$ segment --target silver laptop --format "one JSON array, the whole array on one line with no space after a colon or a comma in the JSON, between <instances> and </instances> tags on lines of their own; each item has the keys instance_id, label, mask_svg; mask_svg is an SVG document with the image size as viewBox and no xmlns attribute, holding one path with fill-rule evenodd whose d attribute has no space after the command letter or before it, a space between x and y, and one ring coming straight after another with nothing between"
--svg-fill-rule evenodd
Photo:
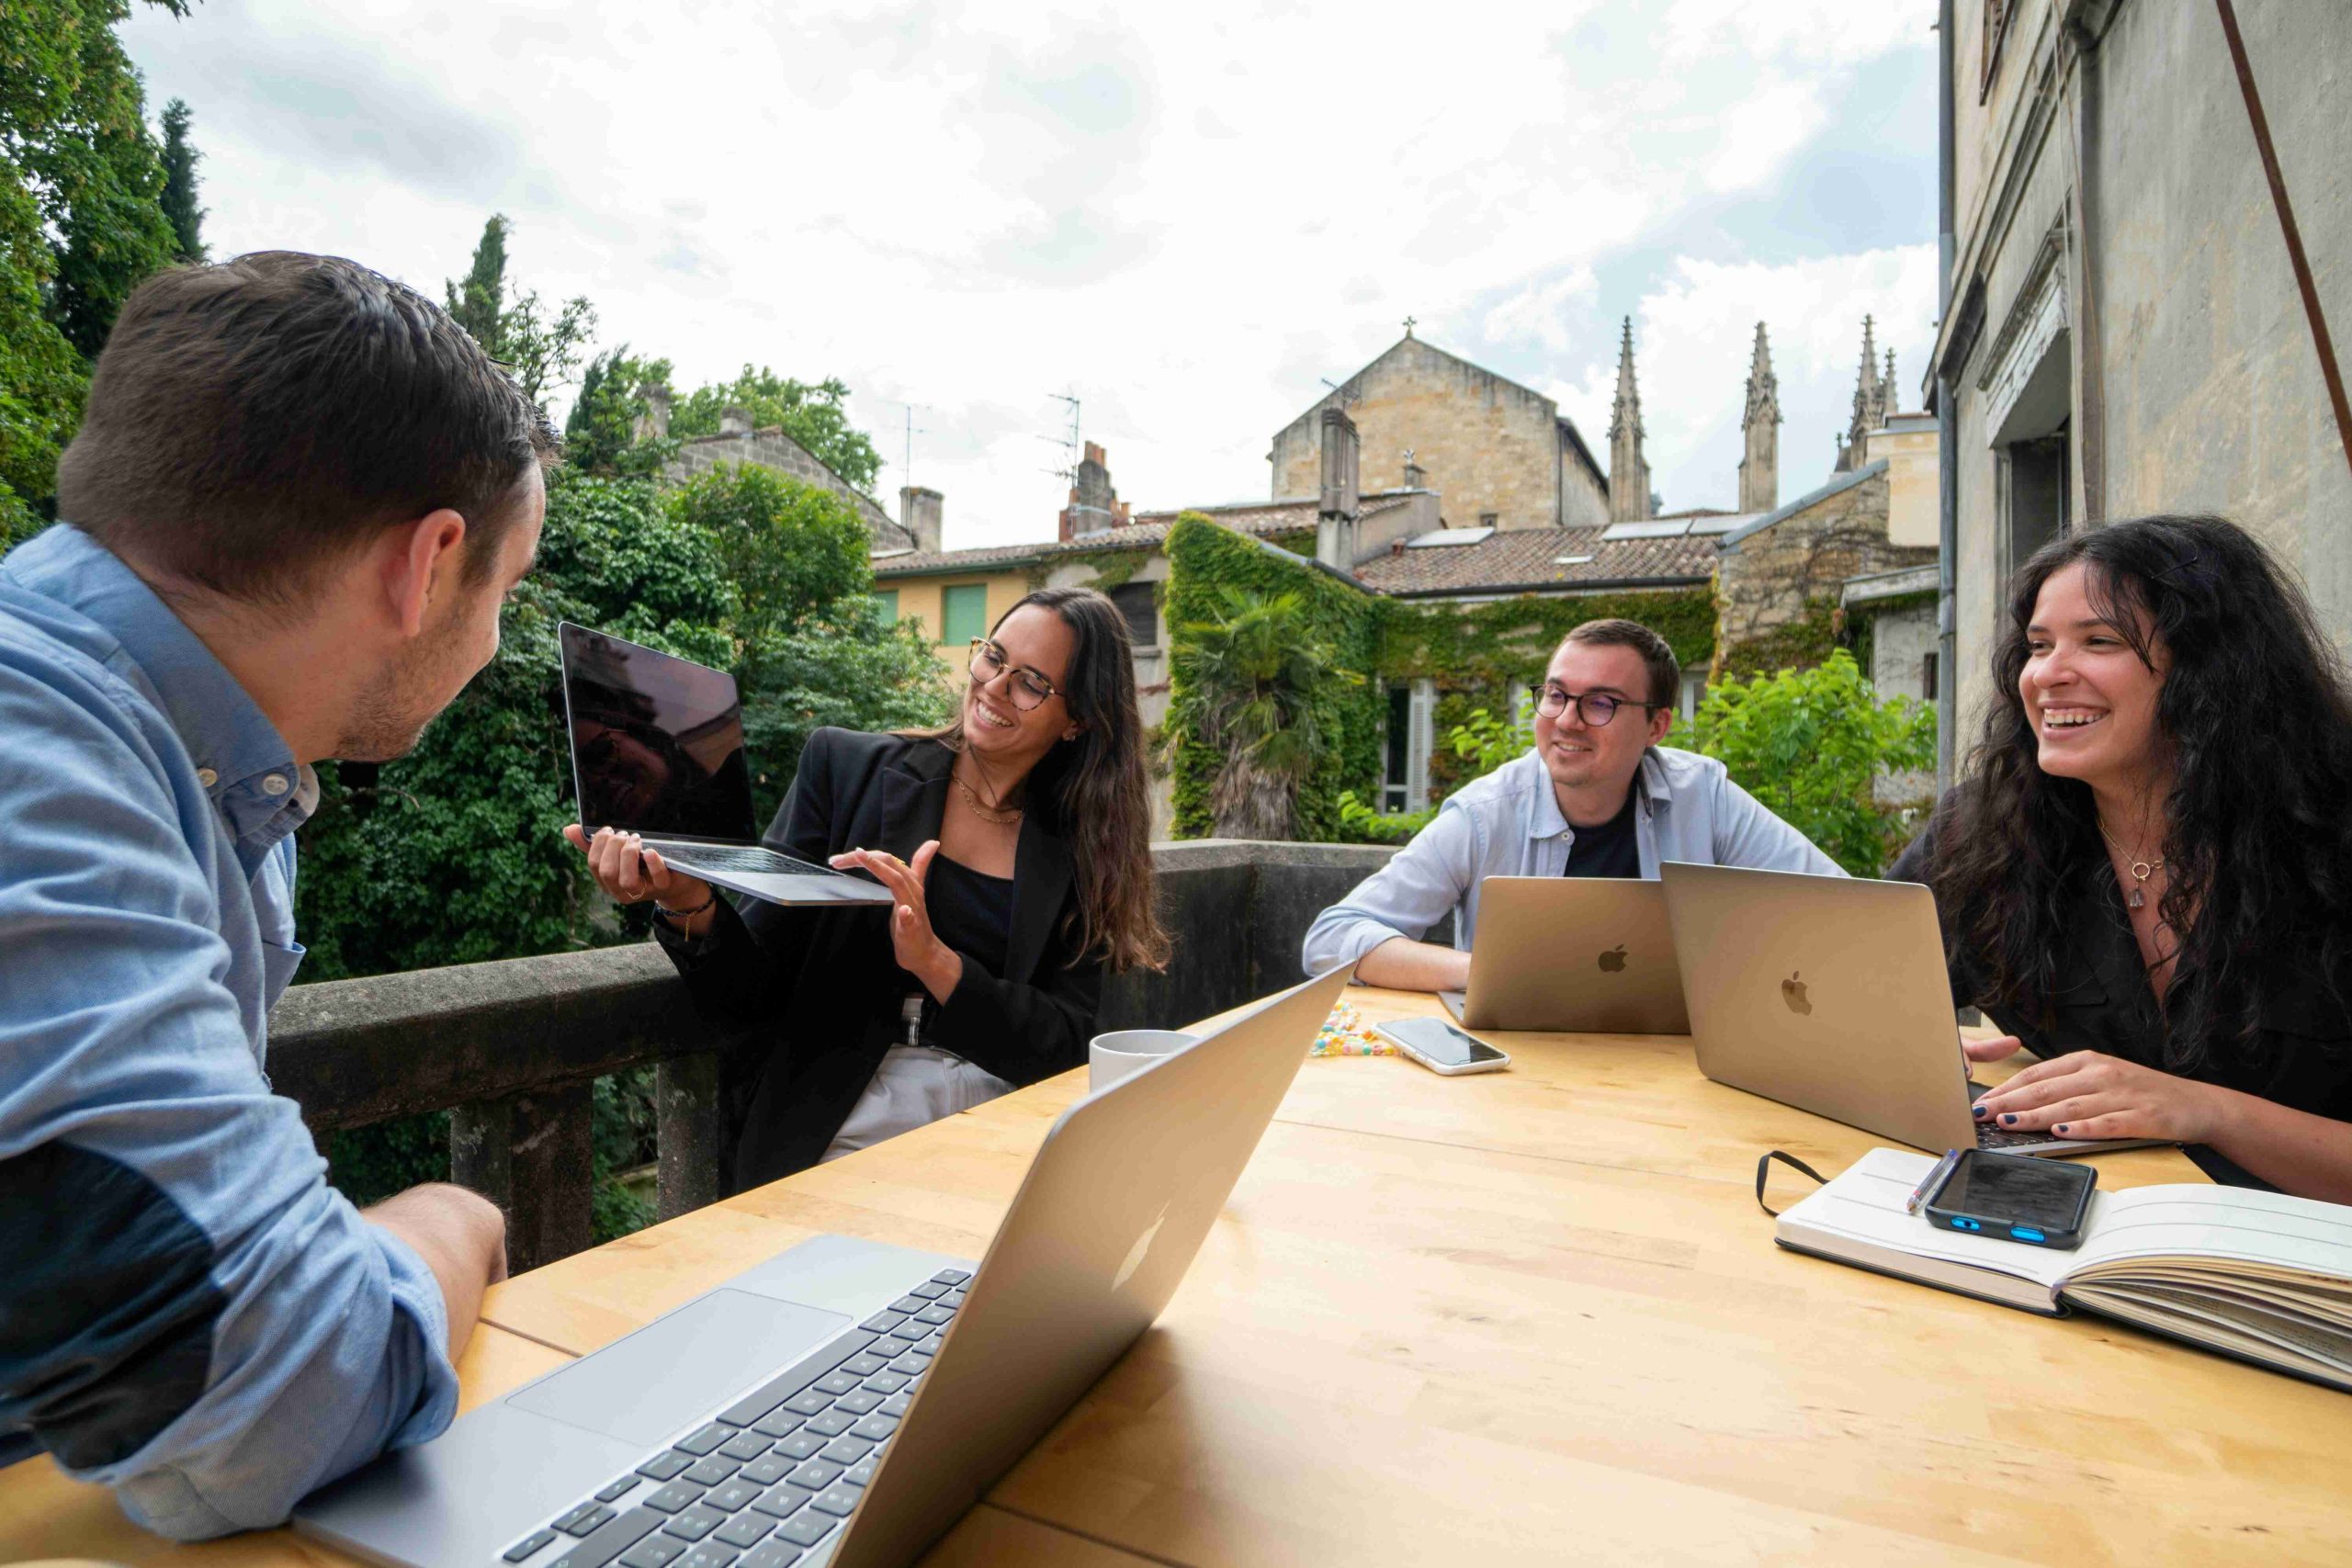
<instances>
[{"instance_id":1,"label":"silver laptop","mask_svg":"<svg viewBox=\"0 0 2352 1568\"><path fill-rule=\"evenodd\" d=\"M562 684L581 823L592 835L599 826L636 832L671 865L709 883L777 904L890 904L891 897L877 882L778 853L757 843L739 691L732 675L567 622L558 627Z\"/></svg>"},{"instance_id":2,"label":"silver laptop","mask_svg":"<svg viewBox=\"0 0 2352 1568\"><path fill-rule=\"evenodd\" d=\"M1968 1079L1932 894L1915 884L1667 863L1660 871L1692 1023L1698 1066L1709 1078L1933 1152L1973 1146L2018 1155L2060 1155L2138 1146L2151 1140L2071 1140L1978 1125L1969 1108L1985 1088Z\"/></svg>"},{"instance_id":3,"label":"silver laptop","mask_svg":"<svg viewBox=\"0 0 2352 1568\"><path fill-rule=\"evenodd\" d=\"M1662 890L1655 881L1633 879L1489 876L1481 880L1478 918L1466 990L1440 993L1450 1011L1469 1029L1572 1032L1685 1034L1690 1030Z\"/></svg>"},{"instance_id":4,"label":"silver laptop","mask_svg":"<svg viewBox=\"0 0 2352 1568\"><path fill-rule=\"evenodd\" d=\"M1069 1108L1049 1132L981 1263L841 1236L819 1236L743 1273L623 1339L461 1417L437 1440L388 1456L307 1499L296 1511L297 1529L373 1562L408 1568L605 1568L873 1567L910 1562L1014 1465L1156 1318L1183 1277L1348 978L1349 965L1281 993L1199 1043Z\"/></svg>"}]
</instances>

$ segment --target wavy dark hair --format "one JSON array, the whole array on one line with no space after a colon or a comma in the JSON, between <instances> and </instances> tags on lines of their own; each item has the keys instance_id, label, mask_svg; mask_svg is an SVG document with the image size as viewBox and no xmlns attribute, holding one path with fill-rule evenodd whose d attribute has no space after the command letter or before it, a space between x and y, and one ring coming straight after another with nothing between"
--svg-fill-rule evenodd
<instances>
[{"instance_id":1,"label":"wavy dark hair","mask_svg":"<svg viewBox=\"0 0 2352 1568\"><path fill-rule=\"evenodd\" d=\"M1132 648L1125 617L1109 598L1091 589L1065 587L1035 590L1008 609L990 632L1023 607L1038 606L1055 613L1072 632L1077 642L1061 692L1071 716L1084 726L1077 739L1055 746L1030 773L1026 793L1033 807L1043 799L1070 843L1079 902L1076 914L1081 955L1100 957L1115 972L1136 967L1162 969L1170 957L1170 941L1158 917L1150 847L1151 808L1147 753L1136 702ZM961 709L949 724L920 733L961 752L966 743Z\"/></svg>"},{"instance_id":2,"label":"wavy dark hair","mask_svg":"<svg viewBox=\"0 0 2352 1568\"><path fill-rule=\"evenodd\" d=\"M2352 710L2343 667L2301 591L2253 537L2220 517L2154 515L2069 536L2042 547L2016 572L1993 659L1993 690L1982 736L1938 829L1935 883L1948 951L1976 955L1987 990L2042 1027L2052 1022L2064 936L2086 882L2109 865L2089 786L2041 771L2033 717L2019 696L2029 624L2044 582L2069 565L2084 566L2088 601L2151 670L2168 660L2155 710L2172 769L2162 853L2169 875L2161 917L2179 937L2163 1057L2169 1071L2192 1076L2223 1054L2247 1059L2257 1030L2261 976L2283 960L2311 964L2335 987L2352 909Z\"/></svg>"}]
</instances>

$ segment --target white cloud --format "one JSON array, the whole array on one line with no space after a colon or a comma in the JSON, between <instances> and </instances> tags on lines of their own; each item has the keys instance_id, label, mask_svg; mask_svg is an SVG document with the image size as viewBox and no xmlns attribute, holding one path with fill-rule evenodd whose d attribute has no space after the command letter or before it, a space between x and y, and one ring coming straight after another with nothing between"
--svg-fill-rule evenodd
<instances>
[{"instance_id":1,"label":"white cloud","mask_svg":"<svg viewBox=\"0 0 2352 1568\"><path fill-rule=\"evenodd\" d=\"M1739 424L1756 323L1766 322L1783 419L1780 435L1780 501L1788 502L1826 481L1849 419L1859 372L1863 317L1871 315L1879 354L1894 349L1902 405L1917 408L1918 378L1933 333L1936 246L1924 244L1781 265L1681 259L1634 310L1638 381L1652 481L1670 510L1698 505L1731 508L1737 501L1736 468L1745 448ZM1575 381L1546 389L1593 441L1608 427L1615 384L1614 358Z\"/></svg>"},{"instance_id":2,"label":"white cloud","mask_svg":"<svg viewBox=\"0 0 2352 1568\"><path fill-rule=\"evenodd\" d=\"M1076 390L1125 498L1153 507L1264 494L1268 435L1396 336L1399 321L1522 378L1581 384L1613 357L1615 315L1632 298L1609 264L1703 203L1769 186L1868 64L1910 38L1882 0L1680 1L1663 24L1641 0L1467 7L1100 8L825 0L783 11L709 1L663 7L582 0L560 14L469 0L381 0L365 8L210 0L182 21L143 6L122 29L154 103L180 95L193 105L215 254L285 245L352 254L438 295L494 209L513 217L512 276L550 299L584 293L600 310L603 341L672 357L687 387L752 362L851 384L854 414L888 458L876 490L900 485L904 402L921 405L912 479L944 491L951 546L1046 537L1062 501L1051 391ZM1871 259L1810 263L1807 235L1790 232L1784 254L1709 254L1651 283L1639 312L1655 468L1679 488L1714 450L1668 405L1685 392L1734 416L1748 329L1694 324L1780 314L1743 291ZM1833 289L1815 303L1859 317Z\"/></svg>"}]
</instances>

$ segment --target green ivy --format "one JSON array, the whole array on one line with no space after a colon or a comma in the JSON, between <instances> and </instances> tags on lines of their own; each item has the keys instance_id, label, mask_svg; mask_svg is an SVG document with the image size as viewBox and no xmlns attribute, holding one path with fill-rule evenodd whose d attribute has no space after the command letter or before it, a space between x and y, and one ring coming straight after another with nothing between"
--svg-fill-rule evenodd
<instances>
[{"instance_id":1,"label":"green ivy","mask_svg":"<svg viewBox=\"0 0 2352 1568\"><path fill-rule=\"evenodd\" d=\"M1362 677L1374 668L1379 642L1380 602L1366 592L1317 569L1310 562L1224 528L1204 514L1187 512L1170 528L1164 548L1170 567L1163 601L1170 626L1213 620L1226 587L1264 595L1298 594L1313 637L1333 649L1333 673L1317 686L1311 700L1323 755L1298 792L1299 831L1310 841L1332 841L1343 838L1341 795L1373 791L1379 776L1383 706L1378 685ZM1223 758L1199 738L1188 716L1195 702L1191 660L1181 648L1171 651L1169 720L1175 833L1182 838L1202 837L1212 829L1210 796Z\"/></svg>"},{"instance_id":2,"label":"green ivy","mask_svg":"<svg viewBox=\"0 0 2352 1568\"><path fill-rule=\"evenodd\" d=\"M1808 601L1803 615L1758 637L1731 645L1725 649L1721 677L1753 678L1789 669L1812 669L1824 663L1844 645L1843 618L1835 597L1822 596Z\"/></svg>"}]
</instances>

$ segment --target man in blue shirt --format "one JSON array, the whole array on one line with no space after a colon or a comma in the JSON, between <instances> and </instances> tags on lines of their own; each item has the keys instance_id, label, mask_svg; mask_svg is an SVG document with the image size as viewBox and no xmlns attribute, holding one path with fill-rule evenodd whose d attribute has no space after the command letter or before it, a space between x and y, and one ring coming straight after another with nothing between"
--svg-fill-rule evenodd
<instances>
[{"instance_id":1,"label":"man in blue shirt","mask_svg":"<svg viewBox=\"0 0 2352 1568\"><path fill-rule=\"evenodd\" d=\"M1303 959L1311 975L1352 960L1360 982L1402 989L1458 990L1466 987L1481 879L1489 875L1657 878L1663 860L1838 875L1845 873L1804 837L1730 779L1719 761L1658 745L1671 728L1680 679L1677 658L1657 633L1629 619L1587 621L1570 631L1554 655L1536 701L1533 750L1449 795L1435 818L1379 871L1317 919L1305 939ZM1422 940L1448 914L1457 915L1452 947Z\"/></svg>"},{"instance_id":2,"label":"man in blue shirt","mask_svg":"<svg viewBox=\"0 0 2352 1568\"><path fill-rule=\"evenodd\" d=\"M184 1540L278 1523L304 1494L383 1450L434 1437L453 1415L455 1354L472 1329L483 1288L503 1275L503 1224L492 1204L452 1186L419 1188L361 1213L331 1188L297 1109L266 1077L266 1019L303 954L293 930L294 831L317 803L316 760L397 758L496 649L500 604L536 553L552 434L539 412L442 310L349 261L280 253L159 275L128 300L95 370L82 429L59 465L60 523L0 560L0 1463L44 1449L73 1474L110 1485L134 1520Z\"/></svg>"}]
</instances>

